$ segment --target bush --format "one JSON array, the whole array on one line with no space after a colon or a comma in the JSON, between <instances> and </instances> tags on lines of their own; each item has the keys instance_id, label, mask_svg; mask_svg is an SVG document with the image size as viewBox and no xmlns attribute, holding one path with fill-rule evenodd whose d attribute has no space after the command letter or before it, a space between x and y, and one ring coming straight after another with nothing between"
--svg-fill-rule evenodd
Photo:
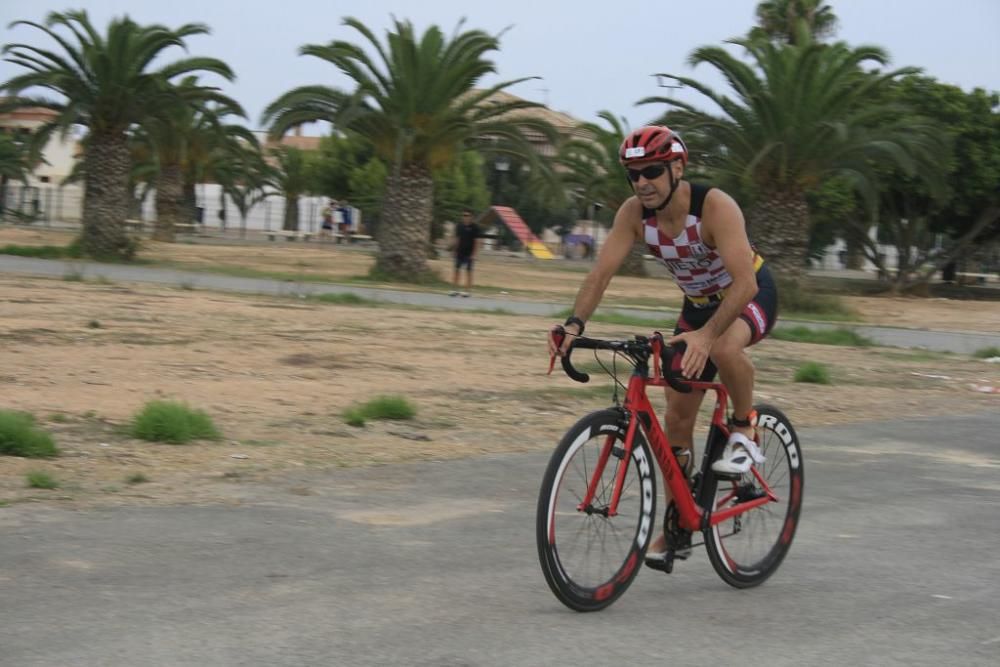
<instances>
[{"instance_id":1,"label":"bush","mask_svg":"<svg viewBox=\"0 0 1000 667\"><path fill-rule=\"evenodd\" d=\"M368 419L404 420L413 418L416 414L416 410L405 397L385 395L376 397L360 406L353 406L344 412L343 416L346 423L352 426L364 426Z\"/></svg>"},{"instance_id":2,"label":"bush","mask_svg":"<svg viewBox=\"0 0 1000 667\"><path fill-rule=\"evenodd\" d=\"M46 489L55 489L59 487L59 483L54 477L43 471L32 471L26 474L27 485L31 488Z\"/></svg>"},{"instance_id":3,"label":"bush","mask_svg":"<svg viewBox=\"0 0 1000 667\"><path fill-rule=\"evenodd\" d=\"M71 258L77 258L80 256L78 247L70 246L65 247L48 245L34 246L7 245L0 248L0 254L12 255L26 257L50 259Z\"/></svg>"},{"instance_id":4,"label":"bush","mask_svg":"<svg viewBox=\"0 0 1000 667\"><path fill-rule=\"evenodd\" d=\"M5 410L0 410L0 454L37 458L53 457L58 455L58 450L51 436L36 426L34 417L30 414Z\"/></svg>"},{"instance_id":5,"label":"bush","mask_svg":"<svg viewBox=\"0 0 1000 667\"><path fill-rule=\"evenodd\" d=\"M361 427L366 424L366 420L361 408L353 407L345 411L343 417L345 422L350 426Z\"/></svg>"},{"instance_id":6,"label":"bush","mask_svg":"<svg viewBox=\"0 0 1000 667\"><path fill-rule=\"evenodd\" d=\"M219 439L221 435L208 415L203 411L190 408L182 403L167 401L151 401L134 417L130 433L134 437L149 441L183 444L196 439Z\"/></svg>"},{"instance_id":7,"label":"bush","mask_svg":"<svg viewBox=\"0 0 1000 667\"><path fill-rule=\"evenodd\" d=\"M984 359L998 357L1000 357L1000 348L993 346L990 347L982 348L974 352L973 355L975 358Z\"/></svg>"},{"instance_id":8,"label":"bush","mask_svg":"<svg viewBox=\"0 0 1000 667\"><path fill-rule=\"evenodd\" d=\"M830 374L828 369L825 365L815 362L807 362L799 367L796 371L794 377L794 381L798 382L822 384L831 384Z\"/></svg>"}]
</instances>

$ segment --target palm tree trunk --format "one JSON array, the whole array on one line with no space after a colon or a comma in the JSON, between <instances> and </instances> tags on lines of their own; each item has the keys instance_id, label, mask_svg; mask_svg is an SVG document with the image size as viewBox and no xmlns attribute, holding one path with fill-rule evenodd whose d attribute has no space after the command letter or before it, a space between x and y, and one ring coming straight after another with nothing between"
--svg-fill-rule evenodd
<instances>
[{"instance_id":1,"label":"palm tree trunk","mask_svg":"<svg viewBox=\"0 0 1000 667\"><path fill-rule=\"evenodd\" d=\"M174 242L176 225L187 223L183 176L181 169L178 165L163 165L156 179L156 221L153 234L153 240L168 242Z\"/></svg>"},{"instance_id":2,"label":"palm tree trunk","mask_svg":"<svg viewBox=\"0 0 1000 667\"><path fill-rule=\"evenodd\" d=\"M625 276L644 277L648 276L645 264L644 256L648 251L645 243L641 241L637 241L633 246L620 268L617 275Z\"/></svg>"},{"instance_id":3,"label":"palm tree trunk","mask_svg":"<svg viewBox=\"0 0 1000 667\"><path fill-rule=\"evenodd\" d=\"M374 269L377 274L405 282L419 282L433 275L427 264L427 249L430 238L430 224L433 206L433 182L429 169L416 165L403 165L397 177L391 173L387 179L383 216L378 227L378 238L379 250Z\"/></svg>"},{"instance_id":4,"label":"palm tree trunk","mask_svg":"<svg viewBox=\"0 0 1000 667\"><path fill-rule=\"evenodd\" d=\"M845 268L849 269L858 270L862 269L864 257L863 250L863 244L861 240L857 238L855 234L847 233L845 239L846 247Z\"/></svg>"},{"instance_id":5,"label":"palm tree trunk","mask_svg":"<svg viewBox=\"0 0 1000 667\"><path fill-rule=\"evenodd\" d=\"M803 193L787 192L764 192L747 213L748 233L751 240L777 277L783 280L800 281L805 275L809 228L808 205Z\"/></svg>"},{"instance_id":6,"label":"palm tree trunk","mask_svg":"<svg viewBox=\"0 0 1000 667\"><path fill-rule=\"evenodd\" d=\"M94 134L87 143L85 153L85 183L83 209L83 227L80 241L84 253L95 258L118 259L130 259L135 255L136 246L126 232L124 222L127 216L129 203L128 181L130 166L130 154L124 133Z\"/></svg>"},{"instance_id":7,"label":"palm tree trunk","mask_svg":"<svg viewBox=\"0 0 1000 667\"><path fill-rule=\"evenodd\" d=\"M196 190L194 182L188 182L186 178L183 187L183 205L181 209L181 221L187 224L195 224L199 222L198 218ZM200 221L203 222L204 218Z\"/></svg>"},{"instance_id":8,"label":"palm tree trunk","mask_svg":"<svg viewBox=\"0 0 1000 667\"><path fill-rule=\"evenodd\" d=\"M283 227L283 230L290 231L299 231L299 198L298 194L286 193Z\"/></svg>"}]
</instances>

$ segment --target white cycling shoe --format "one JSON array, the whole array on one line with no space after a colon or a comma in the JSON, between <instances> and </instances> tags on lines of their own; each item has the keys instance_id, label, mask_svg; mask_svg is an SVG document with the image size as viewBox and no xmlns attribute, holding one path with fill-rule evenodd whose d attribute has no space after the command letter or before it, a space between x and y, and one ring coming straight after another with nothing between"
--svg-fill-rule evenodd
<instances>
[{"instance_id":1,"label":"white cycling shoe","mask_svg":"<svg viewBox=\"0 0 1000 667\"><path fill-rule=\"evenodd\" d=\"M761 464L766 460L756 443L743 434L735 431L730 435L722 456L712 464L713 472L728 475L739 475L749 472L754 463Z\"/></svg>"}]
</instances>

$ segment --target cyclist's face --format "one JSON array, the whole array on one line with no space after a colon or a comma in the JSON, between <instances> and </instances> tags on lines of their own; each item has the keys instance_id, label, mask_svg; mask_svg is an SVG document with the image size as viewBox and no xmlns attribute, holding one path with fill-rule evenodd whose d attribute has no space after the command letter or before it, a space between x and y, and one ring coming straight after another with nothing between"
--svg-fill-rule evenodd
<instances>
[{"instance_id":1,"label":"cyclist's face","mask_svg":"<svg viewBox=\"0 0 1000 667\"><path fill-rule=\"evenodd\" d=\"M674 168L672 164L667 164L661 161L643 161L628 164L627 169L636 194L642 204L647 206L656 203L662 202L669 193L670 189L670 177L668 170ZM660 172L658 176L650 172Z\"/></svg>"}]
</instances>

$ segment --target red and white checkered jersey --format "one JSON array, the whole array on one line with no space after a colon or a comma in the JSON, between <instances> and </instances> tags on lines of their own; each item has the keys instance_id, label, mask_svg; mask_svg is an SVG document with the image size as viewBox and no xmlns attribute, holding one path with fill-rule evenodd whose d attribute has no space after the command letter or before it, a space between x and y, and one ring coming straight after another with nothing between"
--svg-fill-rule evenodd
<instances>
[{"instance_id":1,"label":"red and white checkered jersey","mask_svg":"<svg viewBox=\"0 0 1000 667\"><path fill-rule=\"evenodd\" d=\"M684 230L672 240L658 228L655 213L644 220L644 238L650 253L661 261L671 273L680 288L688 296L707 296L718 293L728 287L734 281L725 267L719 254L705 243L702 237L702 222L700 217L690 214L686 217Z\"/></svg>"}]
</instances>

